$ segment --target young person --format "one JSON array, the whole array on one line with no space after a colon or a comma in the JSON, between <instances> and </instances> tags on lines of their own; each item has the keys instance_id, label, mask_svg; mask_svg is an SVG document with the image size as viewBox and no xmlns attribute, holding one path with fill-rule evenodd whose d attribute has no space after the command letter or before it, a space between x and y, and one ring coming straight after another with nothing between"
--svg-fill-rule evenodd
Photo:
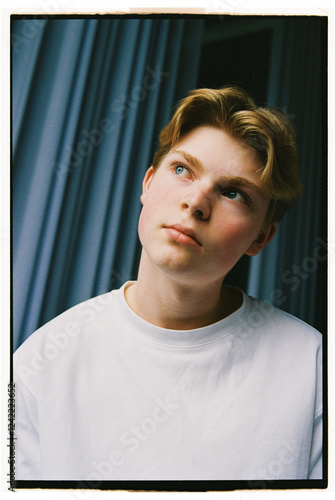
<instances>
[{"instance_id":1,"label":"young person","mask_svg":"<svg viewBox=\"0 0 335 500\"><path fill-rule=\"evenodd\" d=\"M293 128L285 114L276 110L259 108L242 89L228 87L219 90L199 89L191 92L179 105L170 122L161 132L159 148L143 180L142 207L139 223L139 235L143 247L137 281L125 283L122 288L89 300L68 310L31 335L15 353L17 479L124 480L258 480L322 478L321 335L303 322L224 283L224 278L243 254L256 255L275 235L278 221L301 193Z\"/></svg>"}]
</instances>

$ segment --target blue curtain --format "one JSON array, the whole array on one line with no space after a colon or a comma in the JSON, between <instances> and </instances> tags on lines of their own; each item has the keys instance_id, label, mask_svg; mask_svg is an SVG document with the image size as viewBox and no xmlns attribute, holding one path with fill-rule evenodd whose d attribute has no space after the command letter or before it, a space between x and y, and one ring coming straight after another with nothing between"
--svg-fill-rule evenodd
<instances>
[{"instance_id":1,"label":"blue curtain","mask_svg":"<svg viewBox=\"0 0 335 500\"><path fill-rule=\"evenodd\" d=\"M159 132L169 119L173 105L196 85L203 19L157 18L43 18L24 19L13 16L12 21L12 181L13 333L14 350L37 328L74 304L121 285L127 279L135 278L140 251L137 233L142 178L153 157Z\"/></svg>"},{"instance_id":2,"label":"blue curtain","mask_svg":"<svg viewBox=\"0 0 335 500\"><path fill-rule=\"evenodd\" d=\"M174 104L196 86L204 20L200 18L66 18L55 17L24 19L12 17L12 173L13 345L15 349L37 328L76 303L119 286L126 280L136 278L140 249L137 233L142 178L153 157L159 132L170 118ZM297 139L304 192L296 206L284 217L274 240L257 256L250 259L247 293L270 302L321 329L326 317L326 209L325 92L325 86L324 19L292 16L276 20L273 36L270 75L268 87L268 104L283 107L291 115L298 131Z\"/></svg>"}]
</instances>

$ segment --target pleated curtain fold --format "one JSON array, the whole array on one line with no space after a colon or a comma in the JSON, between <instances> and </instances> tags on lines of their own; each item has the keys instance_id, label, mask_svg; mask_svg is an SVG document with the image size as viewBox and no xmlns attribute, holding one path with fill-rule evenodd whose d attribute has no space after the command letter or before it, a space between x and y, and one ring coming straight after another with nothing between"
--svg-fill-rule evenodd
<instances>
[{"instance_id":1,"label":"pleated curtain fold","mask_svg":"<svg viewBox=\"0 0 335 500\"><path fill-rule=\"evenodd\" d=\"M169 120L176 102L197 86L205 18L195 16L171 17L41 17L14 18L11 25L12 39L11 62L12 96L12 245L13 345L15 349L37 328L70 307L84 300L118 287L127 280L136 278L140 249L137 233L142 180L157 147L159 132ZM326 191L327 135L326 82L325 19L305 16L286 16L273 20L270 70L267 104L282 107L292 118L296 127L301 177L304 187L302 198L280 223L278 233L268 247L250 261L246 293L272 303L320 329L326 326ZM220 29L225 30L227 25L222 21ZM214 87L228 82L215 82Z\"/></svg>"},{"instance_id":2,"label":"pleated curtain fold","mask_svg":"<svg viewBox=\"0 0 335 500\"><path fill-rule=\"evenodd\" d=\"M121 285L124 281L135 277L140 250L137 232L142 177L151 163L161 128L168 122L175 102L185 96L195 86L201 46L202 19L120 19L74 18L60 19L50 18L12 21L12 183L13 317L14 348L18 347L34 330L72 305Z\"/></svg>"}]
</instances>

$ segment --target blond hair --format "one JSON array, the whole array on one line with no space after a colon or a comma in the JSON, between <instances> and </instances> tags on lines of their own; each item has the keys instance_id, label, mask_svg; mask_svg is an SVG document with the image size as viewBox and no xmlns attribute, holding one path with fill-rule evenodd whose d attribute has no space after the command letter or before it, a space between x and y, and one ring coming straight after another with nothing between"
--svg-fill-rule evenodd
<instances>
[{"instance_id":1,"label":"blond hair","mask_svg":"<svg viewBox=\"0 0 335 500\"><path fill-rule=\"evenodd\" d=\"M153 167L157 168L173 146L188 132L200 126L211 126L224 130L232 137L256 151L260 162L260 186L264 194L270 201L266 220L266 224L279 221L284 214L291 206L301 193L302 185L299 178L297 152L295 142L295 132L292 123L287 114L276 108L257 107L253 100L243 89L236 87L226 87L219 89L197 89L190 92L188 96L180 102L173 115L171 120L162 130L159 137L159 147L153 159Z\"/></svg>"}]
</instances>

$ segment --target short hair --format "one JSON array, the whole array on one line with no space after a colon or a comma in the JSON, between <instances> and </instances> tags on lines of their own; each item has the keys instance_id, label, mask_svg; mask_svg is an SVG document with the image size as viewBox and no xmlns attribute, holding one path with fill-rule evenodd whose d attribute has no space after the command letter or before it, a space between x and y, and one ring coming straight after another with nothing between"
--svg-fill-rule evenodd
<instances>
[{"instance_id":1,"label":"short hair","mask_svg":"<svg viewBox=\"0 0 335 500\"><path fill-rule=\"evenodd\" d=\"M224 130L232 137L256 151L260 164L260 186L264 194L269 200L269 205L264 225L279 221L300 195L302 190L302 185L299 177L297 151L295 143L295 132L292 122L286 113L279 109L271 107L259 107L243 88L230 86L217 89L202 88L191 91L187 97L180 101L170 121L162 130L159 137L159 147L153 159L153 167L157 168L174 145L187 133L196 128L203 126L210 126Z\"/></svg>"}]
</instances>

